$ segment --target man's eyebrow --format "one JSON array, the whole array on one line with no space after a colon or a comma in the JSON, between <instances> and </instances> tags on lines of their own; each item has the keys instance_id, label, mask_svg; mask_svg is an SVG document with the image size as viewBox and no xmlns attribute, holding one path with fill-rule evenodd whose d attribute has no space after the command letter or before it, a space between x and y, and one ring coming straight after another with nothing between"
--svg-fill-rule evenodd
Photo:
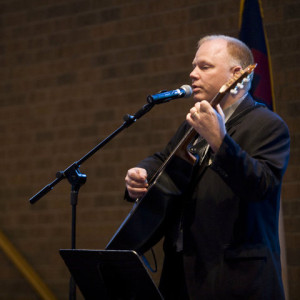
<instances>
[{"instance_id":1,"label":"man's eyebrow","mask_svg":"<svg viewBox=\"0 0 300 300\"><path fill-rule=\"evenodd\" d=\"M213 64L206 60L202 60L196 61L198 60L193 60L192 65L194 66L198 65L202 65L207 64L207 65L211 65Z\"/></svg>"},{"instance_id":2,"label":"man's eyebrow","mask_svg":"<svg viewBox=\"0 0 300 300\"><path fill-rule=\"evenodd\" d=\"M194 59L192 63L192 65L197 65L202 62L196 59Z\"/></svg>"}]
</instances>

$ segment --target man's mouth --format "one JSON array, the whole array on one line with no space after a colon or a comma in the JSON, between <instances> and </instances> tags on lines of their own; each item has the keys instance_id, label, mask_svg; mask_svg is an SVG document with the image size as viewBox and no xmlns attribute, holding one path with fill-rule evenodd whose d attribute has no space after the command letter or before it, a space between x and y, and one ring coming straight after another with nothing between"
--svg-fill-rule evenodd
<instances>
[{"instance_id":1,"label":"man's mouth","mask_svg":"<svg viewBox=\"0 0 300 300\"><path fill-rule=\"evenodd\" d=\"M193 93L197 93L204 90L203 89L201 86L193 85L192 84Z\"/></svg>"}]
</instances>

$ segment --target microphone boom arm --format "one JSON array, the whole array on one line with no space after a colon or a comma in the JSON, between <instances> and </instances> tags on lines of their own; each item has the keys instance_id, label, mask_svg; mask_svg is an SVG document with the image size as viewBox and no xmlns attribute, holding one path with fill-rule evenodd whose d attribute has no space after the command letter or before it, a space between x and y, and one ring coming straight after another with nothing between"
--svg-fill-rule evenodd
<instances>
[{"instance_id":1,"label":"microphone boom arm","mask_svg":"<svg viewBox=\"0 0 300 300\"><path fill-rule=\"evenodd\" d=\"M82 163L84 162L93 155L100 149L104 146L118 134L126 128L130 127L134 123L145 114L151 110L156 103L147 103L133 115L127 114L123 117L124 123L117 129L103 140L80 159L72 164L63 171L58 171L56 174L56 179L47 185L36 194L28 200L32 205L52 190L55 185L59 183L62 179L67 178L72 185L73 183L74 171L71 170L78 170Z\"/></svg>"}]
</instances>

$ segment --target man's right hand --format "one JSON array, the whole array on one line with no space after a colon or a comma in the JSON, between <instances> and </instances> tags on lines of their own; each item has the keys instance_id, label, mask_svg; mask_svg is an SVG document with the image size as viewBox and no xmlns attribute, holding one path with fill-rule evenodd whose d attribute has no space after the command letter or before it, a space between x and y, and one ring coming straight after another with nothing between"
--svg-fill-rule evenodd
<instances>
[{"instance_id":1,"label":"man's right hand","mask_svg":"<svg viewBox=\"0 0 300 300\"><path fill-rule=\"evenodd\" d=\"M142 197L147 191L148 184L147 181L147 172L145 169L136 167L128 170L127 174L125 178L126 187L128 191L129 196L134 199L136 199Z\"/></svg>"}]
</instances>

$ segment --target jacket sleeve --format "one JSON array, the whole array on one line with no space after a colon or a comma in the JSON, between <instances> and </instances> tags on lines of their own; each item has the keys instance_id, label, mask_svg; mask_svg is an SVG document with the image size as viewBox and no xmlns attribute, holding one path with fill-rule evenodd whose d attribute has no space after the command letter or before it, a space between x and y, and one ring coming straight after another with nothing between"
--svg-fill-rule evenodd
<instances>
[{"instance_id":1,"label":"jacket sleeve","mask_svg":"<svg viewBox=\"0 0 300 300\"><path fill-rule=\"evenodd\" d=\"M247 128L242 130L243 139L239 143L227 133L219 150L215 155L213 162L211 166L223 179L238 197L251 201L259 201L265 198L266 195L276 191L280 187L282 178L288 163L290 141L288 128L281 118L272 112L260 114L258 118L254 117L247 125Z\"/></svg>"}]
</instances>

